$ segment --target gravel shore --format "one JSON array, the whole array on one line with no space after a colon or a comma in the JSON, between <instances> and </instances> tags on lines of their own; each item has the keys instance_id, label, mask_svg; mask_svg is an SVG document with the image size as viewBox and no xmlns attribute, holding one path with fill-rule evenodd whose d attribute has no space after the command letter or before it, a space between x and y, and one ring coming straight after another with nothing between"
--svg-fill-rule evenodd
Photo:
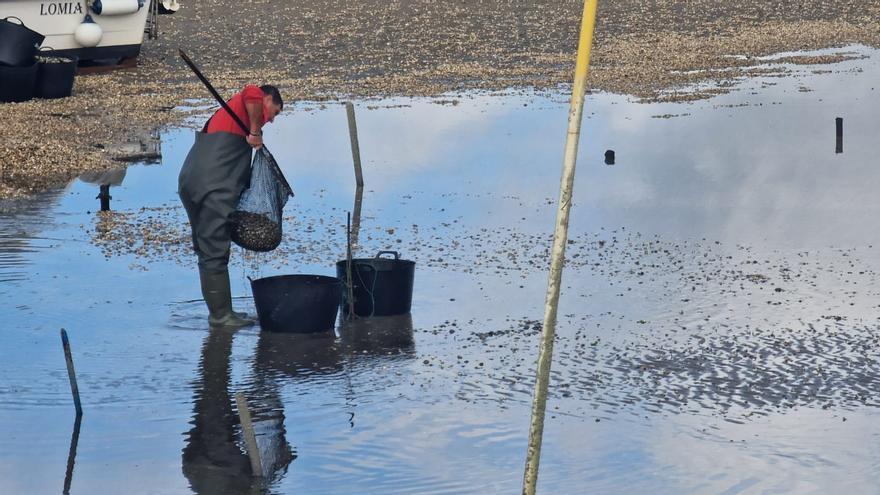
<instances>
[{"instance_id":1,"label":"gravel shore","mask_svg":"<svg viewBox=\"0 0 880 495\"><path fill-rule=\"evenodd\" d=\"M400 95L425 96L476 89L499 90L552 87L570 81L583 3L571 1L466 1L449 2L365 0L361 2L264 0L258 1L207 0L184 2L178 14L160 17L160 39L145 41L138 68L77 78L73 98L0 105L0 200L56 187L83 172L119 166L113 144L164 125L179 124L189 113L174 109L189 99L208 96L177 56L178 47L187 51L225 95L250 82L278 84L288 101ZM815 0L766 2L761 0L664 2L624 0L600 2L590 81L592 89L633 95L642 101L699 99L723 90L725 81L767 71L767 61L754 58L789 51L860 44L880 47L880 4L870 1ZM721 83L720 89L694 92L687 87L707 80ZM832 63L847 54L825 60Z\"/></svg>"}]
</instances>

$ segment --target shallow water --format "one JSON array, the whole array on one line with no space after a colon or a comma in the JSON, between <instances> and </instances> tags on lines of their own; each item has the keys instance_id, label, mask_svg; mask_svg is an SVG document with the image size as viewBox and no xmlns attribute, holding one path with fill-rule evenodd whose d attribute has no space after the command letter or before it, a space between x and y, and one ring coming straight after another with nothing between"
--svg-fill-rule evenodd
<instances>
[{"instance_id":1,"label":"shallow water","mask_svg":"<svg viewBox=\"0 0 880 495\"><path fill-rule=\"evenodd\" d=\"M0 493L146 493L511 493L520 488L567 109L566 95L528 93L357 102L365 185L356 257L391 248L418 263L412 317L360 321L331 335L303 336L262 333L257 329L209 333L183 212L176 199L176 174L191 142L191 128L163 133L161 165L132 166L112 193L113 216L96 216L98 185L77 180L66 188L10 205L0 219L0 309L6 317L0 336ZM793 75L739 82L732 94L694 103L639 104L617 95L591 94L585 116L539 484L542 493L656 493L873 492L880 481L878 411L880 234L874 224L878 214L876 147L880 53L853 47L871 58L824 66L792 66ZM285 241L275 254L255 256L234 252L231 270L237 305L254 312L247 278L286 273L332 274L345 252L345 212L352 210L355 193L344 106L300 103L266 129L266 139L297 193L285 209ZM254 409L267 483L263 488L250 479L232 396L243 391ZM62 326L70 335L85 414L76 426L59 337ZM835 153L834 117L844 117L844 153ZM606 149L616 150L616 165L602 163Z\"/></svg>"}]
</instances>

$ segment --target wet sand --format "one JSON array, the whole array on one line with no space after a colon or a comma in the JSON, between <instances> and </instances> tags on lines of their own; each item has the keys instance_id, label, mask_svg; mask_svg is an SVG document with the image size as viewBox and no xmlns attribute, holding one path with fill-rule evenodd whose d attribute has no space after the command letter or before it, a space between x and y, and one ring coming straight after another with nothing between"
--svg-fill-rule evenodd
<instances>
[{"instance_id":1,"label":"wet sand","mask_svg":"<svg viewBox=\"0 0 880 495\"><path fill-rule=\"evenodd\" d=\"M225 95L250 82L279 84L288 101L399 95L432 95L477 89L551 88L570 80L582 4L578 2L465 1L461 2L281 2L276 0L244 4L227 0L187 2L176 15L160 17L160 40L146 40L137 69L77 78L74 98L0 105L0 140L0 199L56 187L85 171L118 166L113 145L160 126L181 123L190 113L174 110L189 99L208 96L177 57L178 46L188 51ZM769 71L754 58L787 51L855 44L880 46L880 6L869 1L777 2L771 7L757 0L734 2L695 1L675 4L630 1L600 2L590 88L633 95L644 100L684 100L705 98L724 90L727 80ZM683 88L706 80L721 83L719 88L695 90Z\"/></svg>"}]
</instances>

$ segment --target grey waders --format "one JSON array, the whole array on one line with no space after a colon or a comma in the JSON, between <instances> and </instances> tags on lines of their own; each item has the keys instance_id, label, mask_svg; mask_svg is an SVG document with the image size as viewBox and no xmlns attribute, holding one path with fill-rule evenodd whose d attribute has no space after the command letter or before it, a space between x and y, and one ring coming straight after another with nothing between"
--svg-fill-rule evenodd
<instances>
[{"instance_id":1,"label":"grey waders","mask_svg":"<svg viewBox=\"0 0 880 495\"><path fill-rule=\"evenodd\" d=\"M229 217L234 210L250 176L251 149L243 136L222 132L213 133L197 132L195 141L182 167L179 177L179 195L186 211L192 228L193 247L197 254L202 292L209 310L209 324L216 326L238 327L250 325L255 322L232 310L230 285L227 267L230 251Z\"/></svg>"}]
</instances>

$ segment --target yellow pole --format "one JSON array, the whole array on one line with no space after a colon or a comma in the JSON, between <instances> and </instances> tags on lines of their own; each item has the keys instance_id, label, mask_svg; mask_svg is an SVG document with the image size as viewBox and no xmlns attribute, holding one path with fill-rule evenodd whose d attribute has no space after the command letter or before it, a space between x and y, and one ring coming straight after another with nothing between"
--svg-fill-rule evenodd
<instances>
[{"instance_id":1,"label":"yellow pole","mask_svg":"<svg viewBox=\"0 0 880 495\"><path fill-rule=\"evenodd\" d=\"M541 342L537 367L537 376L533 398L527 457L524 474L523 495L534 495L536 489L551 364L563 265L568 233L568 226L585 92L598 0L585 0L583 12L577 58L569 112L569 119L564 156L560 192L551 258L551 262Z\"/></svg>"}]
</instances>

